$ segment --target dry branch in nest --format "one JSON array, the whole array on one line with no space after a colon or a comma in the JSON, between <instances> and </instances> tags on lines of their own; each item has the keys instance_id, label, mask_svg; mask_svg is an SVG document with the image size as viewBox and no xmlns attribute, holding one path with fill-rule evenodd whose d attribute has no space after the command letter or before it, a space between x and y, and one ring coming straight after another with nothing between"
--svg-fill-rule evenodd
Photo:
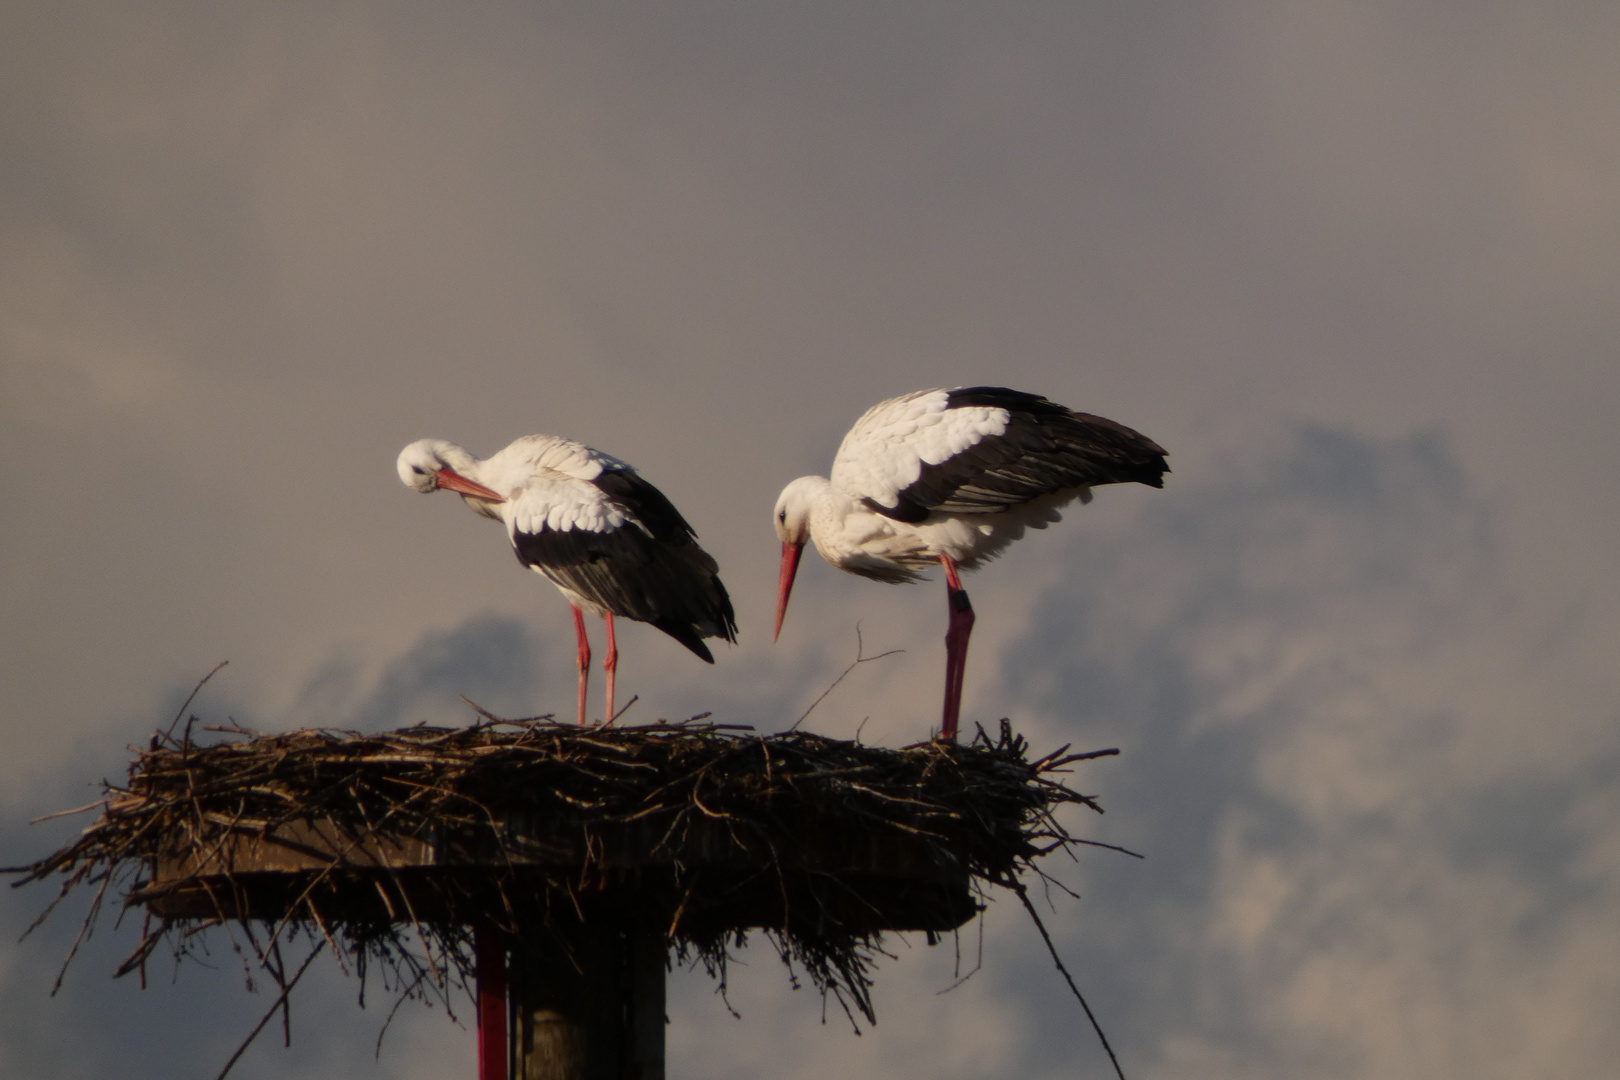
<instances>
[{"instance_id":1,"label":"dry branch in nest","mask_svg":"<svg viewBox=\"0 0 1620 1080\"><path fill-rule=\"evenodd\" d=\"M729 952L751 928L763 929L785 962L845 1008L872 1018L872 973L884 930L950 931L972 917L986 888L997 885L1025 896L1019 877L1047 853L1081 844L1053 816L1065 803L1099 808L1059 779L1072 763L1116 752L1068 753L1067 747L1036 759L1004 720L996 738L981 730L967 746L938 740L893 750L796 731L767 736L702 720L620 728L582 728L541 719L509 722L484 714L486 721L464 728L417 727L377 734L322 729L267 735L232 726L206 728L227 737L208 746L160 732L134 756L126 785L106 784L100 817L71 844L18 871L21 884L61 875L60 891L39 921L72 892L94 894L79 940L91 930L106 898L149 912L140 943L116 973L144 972L147 959L166 942L179 960L198 949L203 929L224 925L252 974L262 972L281 990L268 1023L310 961L283 961L281 944L302 938L312 958L326 948L362 978L375 971L400 998L450 999L472 979L468 926L482 920L510 934L559 933L587 918L653 919L682 956L723 981Z\"/></svg>"}]
</instances>

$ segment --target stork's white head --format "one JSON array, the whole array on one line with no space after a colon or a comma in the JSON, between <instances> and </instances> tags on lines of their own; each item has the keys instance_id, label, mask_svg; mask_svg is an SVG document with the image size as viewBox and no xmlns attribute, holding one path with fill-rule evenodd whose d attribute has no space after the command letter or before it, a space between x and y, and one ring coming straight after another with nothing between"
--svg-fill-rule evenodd
<instances>
[{"instance_id":1,"label":"stork's white head","mask_svg":"<svg viewBox=\"0 0 1620 1080\"><path fill-rule=\"evenodd\" d=\"M782 491L777 501L774 513L774 526L779 540L785 544L792 544L802 547L810 538L810 520L815 504L830 484L826 478L814 476L805 476L792 481Z\"/></svg>"},{"instance_id":2,"label":"stork's white head","mask_svg":"<svg viewBox=\"0 0 1620 1080\"><path fill-rule=\"evenodd\" d=\"M443 488L477 500L493 503L504 502L502 496L471 479L468 474L476 472L478 462L463 448L443 440L423 439L404 447L397 460L397 471L403 483L417 492L428 493Z\"/></svg>"},{"instance_id":3,"label":"stork's white head","mask_svg":"<svg viewBox=\"0 0 1620 1080\"><path fill-rule=\"evenodd\" d=\"M779 590L773 635L773 641L779 635L804 545L811 538L811 518L817 502L827 494L831 485L825 477L808 476L795 479L782 490L775 508L773 523L782 547L782 559L779 580Z\"/></svg>"},{"instance_id":4,"label":"stork's white head","mask_svg":"<svg viewBox=\"0 0 1620 1080\"><path fill-rule=\"evenodd\" d=\"M442 440L423 439L412 443L403 449L397 458L397 470L401 480L405 485L419 492L427 493L438 489L438 472L449 465L442 452L453 449L453 445Z\"/></svg>"}]
</instances>

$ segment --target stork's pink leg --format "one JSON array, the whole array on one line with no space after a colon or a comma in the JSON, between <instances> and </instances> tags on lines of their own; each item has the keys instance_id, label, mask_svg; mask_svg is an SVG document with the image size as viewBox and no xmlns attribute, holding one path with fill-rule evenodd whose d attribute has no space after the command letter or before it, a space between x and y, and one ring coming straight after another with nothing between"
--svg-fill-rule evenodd
<instances>
[{"instance_id":1,"label":"stork's pink leg","mask_svg":"<svg viewBox=\"0 0 1620 1080\"><path fill-rule=\"evenodd\" d=\"M949 624L946 639L947 650L945 695L941 736L954 742L957 737L965 671L965 663L969 639L975 620L975 615L968 597L962 586L954 561L942 554L940 560L945 569L948 589Z\"/></svg>"},{"instance_id":2,"label":"stork's pink leg","mask_svg":"<svg viewBox=\"0 0 1620 1080\"><path fill-rule=\"evenodd\" d=\"M578 647L577 651L578 677L578 724L582 726L586 723L586 712L588 681L588 672L591 659L591 652L586 632L583 613L577 606L571 605L575 624Z\"/></svg>"},{"instance_id":3,"label":"stork's pink leg","mask_svg":"<svg viewBox=\"0 0 1620 1080\"><path fill-rule=\"evenodd\" d=\"M605 704L604 725L610 725L614 718L616 666L618 659L613 613L610 611L605 614L606 638L606 651L603 661L605 677Z\"/></svg>"}]
</instances>

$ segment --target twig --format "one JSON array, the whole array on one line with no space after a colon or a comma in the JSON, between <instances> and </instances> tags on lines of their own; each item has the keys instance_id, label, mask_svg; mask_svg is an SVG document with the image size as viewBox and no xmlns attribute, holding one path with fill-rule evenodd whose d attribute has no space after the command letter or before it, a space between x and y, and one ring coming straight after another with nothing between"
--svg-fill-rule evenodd
<instances>
[{"instance_id":1,"label":"twig","mask_svg":"<svg viewBox=\"0 0 1620 1080\"><path fill-rule=\"evenodd\" d=\"M861 664L885 658L900 653L904 653L904 649L894 649L869 657L863 655L864 647L859 623L856 627L857 643L857 656L831 684L818 696L798 719L786 730L790 732L796 731L813 710L832 693L843 680Z\"/></svg>"},{"instance_id":2,"label":"twig","mask_svg":"<svg viewBox=\"0 0 1620 1080\"><path fill-rule=\"evenodd\" d=\"M218 671L228 664L229 660L222 660L196 684L164 734L165 739L171 741L174 728L185 714L199 692Z\"/></svg>"},{"instance_id":3,"label":"twig","mask_svg":"<svg viewBox=\"0 0 1620 1080\"><path fill-rule=\"evenodd\" d=\"M1096 1017L1062 961L1048 932L1028 896L1027 889L1022 883L1013 883L1010 887L1016 893L1035 924L1058 970L1083 1009L1111 1062L1119 1080L1125 1080L1119 1061Z\"/></svg>"},{"instance_id":4,"label":"twig","mask_svg":"<svg viewBox=\"0 0 1620 1080\"><path fill-rule=\"evenodd\" d=\"M50 992L53 998L62 986L68 968L83 942L89 937L107 891L113 880L113 874L110 869L103 874L100 886L94 898L78 933L63 963Z\"/></svg>"},{"instance_id":5,"label":"twig","mask_svg":"<svg viewBox=\"0 0 1620 1080\"><path fill-rule=\"evenodd\" d=\"M1116 851L1140 859L1146 859L1145 855L1121 846L1083 838L1069 837L1065 836L1061 843L1070 843Z\"/></svg>"},{"instance_id":6,"label":"twig","mask_svg":"<svg viewBox=\"0 0 1620 1080\"><path fill-rule=\"evenodd\" d=\"M624 705L615 712L613 716L607 719L604 726L610 727L632 707L639 699L639 695L633 695Z\"/></svg>"},{"instance_id":7,"label":"twig","mask_svg":"<svg viewBox=\"0 0 1620 1080\"><path fill-rule=\"evenodd\" d=\"M28 823L32 825L63 817L81 814L98 807L106 807L107 799L103 797L82 806L71 809L63 810L44 815L32 819ZM0 872L15 872L15 868L0 868Z\"/></svg>"},{"instance_id":8,"label":"twig","mask_svg":"<svg viewBox=\"0 0 1620 1080\"><path fill-rule=\"evenodd\" d=\"M261 1018L254 1028L237 1048L214 1080L223 1080L263 1029L279 1010L283 1009L293 989L301 979L308 967L326 947L325 941L316 944L309 955L303 962L291 980L286 982L276 1000Z\"/></svg>"},{"instance_id":9,"label":"twig","mask_svg":"<svg viewBox=\"0 0 1620 1080\"><path fill-rule=\"evenodd\" d=\"M395 1001L378 1033L374 1049L374 1060L380 1060L380 1053L384 1038L401 1006L412 997L414 992L429 976L425 970L418 971L412 984L408 987L402 987Z\"/></svg>"}]
</instances>

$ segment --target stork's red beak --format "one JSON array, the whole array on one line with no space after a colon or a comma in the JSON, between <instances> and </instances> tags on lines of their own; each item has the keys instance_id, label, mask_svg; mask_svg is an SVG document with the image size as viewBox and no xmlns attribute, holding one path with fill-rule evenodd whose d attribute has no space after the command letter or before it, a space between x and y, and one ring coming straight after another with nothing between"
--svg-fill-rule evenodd
<instances>
[{"instance_id":1,"label":"stork's red beak","mask_svg":"<svg viewBox=\"0 0 1620 1080\"><path fill-rule=\"evenodd\" d=\"M773 641L778 640L803 548L803 543L784 542L779 582L779 588L773 635Z\"/></svg>"},{"instance_id":2,"label":"stork's red beak","mask_svg":"<svg viewBox=\"0 0 1620 1080\"><path fill-rule=\"evenodd\" d=\"M442 489L448 490L467 496L495 503L500 503L506 501L504 497L489 489L468 479L447 467L436 472L437 486Z\"/></svg>"}]
</instances>

